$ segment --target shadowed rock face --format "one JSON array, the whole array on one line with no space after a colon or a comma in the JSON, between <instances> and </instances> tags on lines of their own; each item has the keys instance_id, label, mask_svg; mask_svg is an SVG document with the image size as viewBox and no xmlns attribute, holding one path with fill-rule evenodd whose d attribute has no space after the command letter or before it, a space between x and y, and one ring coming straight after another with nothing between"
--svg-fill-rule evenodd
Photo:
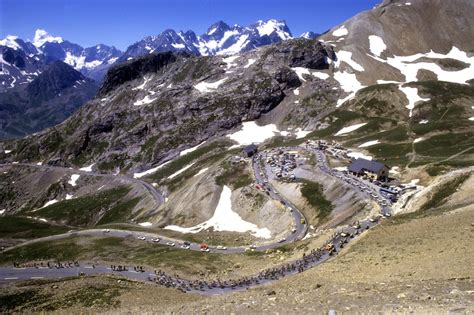
<instances>
[{"instance_id":1,"label":"shadowed rock face","mask_svg":"<svg viewBox=\"0 0 474 315\"><path fill-rule=\"evenodd\" d=\"M37 76L30 83L19 85L0 94L0 138L11 138L24 136L31 133L39 131L62 122L74 112L79 107L92 98L95 94L98 88L94 82L61 61L57 61L45 67L44 71Z\"/></svg>"},{"instance_id":2,"label":"shadowed rock face","mask_svg":"<svg viewBox=\"0 0 474 315\"><path fill-rule=\"evenodd\" d=\"M177 55L169 52L158 54L153 54L115 67L109 70L102 86L99 92L99 95L104 95L118 86L126 82L139 78L148 73L153 72L151 73L157 72L170 63L176 62L177 56L186 57L190 57L189 53L180 53Z\"/></svg>"},{"instance_id":3,"label":"shadowed rock face","mask_svg":"<svg viewBox=\"0 0 474 315\"><path fill-rule=\"evenodd\" d=\"M293 89L301 85L299 78L290 68L298 66L319 69L327 68L326 57L333 53L331 48L316 42L304 39L284 42L242 55L231 64L221 57L197 57L184 53L164 53L147 56L116 67L109 72L97 97L83 107L63 124L36 136L18 142L18 158L27 160L32 158L55 159L55 163L70 164L81 164L117 159L132 168L139 165L156 163L167 159L186 147L195 145L209 138L224 134L244 121L256 119L275 108ZM199 91L199 84L216 83L221 83L207 91ZM256 61L253 65L246 67L249 58Z\"/></svg>"}]
</instances>

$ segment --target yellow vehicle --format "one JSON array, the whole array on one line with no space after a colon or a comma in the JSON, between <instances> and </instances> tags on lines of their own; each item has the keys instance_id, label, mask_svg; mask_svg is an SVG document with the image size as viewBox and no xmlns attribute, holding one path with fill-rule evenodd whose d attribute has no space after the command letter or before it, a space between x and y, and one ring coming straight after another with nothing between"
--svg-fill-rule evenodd
<instances>
[{"instance_id":1,"label":"yellow vehicle","mask_svg":"<svg viewBox=\"0 0 474 315\"><path fill-rule=\"evenodd\" d=\"M304 218L301 218L300 222L301 224L305 224L306 222Z\"/></svg>"},{"instance_id":2,"label":"yellow vehicle","mask_svg":"<svg viewBox=\"0 0 474 315\"><path fill-rule=\"evenodd\" d=\"M330 243L325 246L325 250L328 250L326 251L331 252L335 249L333 244L331 243Z\"/></svg>"}]
</instances>

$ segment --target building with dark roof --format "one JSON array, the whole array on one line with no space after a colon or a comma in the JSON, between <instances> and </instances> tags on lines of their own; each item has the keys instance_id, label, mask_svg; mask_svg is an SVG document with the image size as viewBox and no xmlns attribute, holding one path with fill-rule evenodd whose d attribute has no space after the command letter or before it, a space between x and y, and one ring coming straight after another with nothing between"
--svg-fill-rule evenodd
<instances>
[{"instance_id":1,"label":"building with dark roof","mask_svg":"<svg viewBox=\"0 0 474 315\"><path fill-rule=\"evenodd\" d=\"M257 151L257 146L255 144L251 144L251 145L246 146L243 148L243 152L246 157L250 157L254 155Z\"/></svg>"},{"instance_id":2,"label":"building with dark roof","mask_svg":"<svg viewBox=\"0 0 474 315\"><path fill-rule=\"evenodd\" d=\"M357 175L362 175L367 174L376 176L377 180L382 180L387 179L389 175L389 171L390 167L384 164L377 161L374 161L361 158L352 161L348 168L349 172L351 172Z\"/></svg>"}]
</instances>

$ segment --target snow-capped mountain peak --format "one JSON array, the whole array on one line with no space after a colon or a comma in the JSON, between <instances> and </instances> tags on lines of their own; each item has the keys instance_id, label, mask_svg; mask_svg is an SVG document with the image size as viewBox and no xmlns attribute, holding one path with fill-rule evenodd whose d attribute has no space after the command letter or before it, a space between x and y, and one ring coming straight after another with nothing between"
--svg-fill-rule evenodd
<instances>
[{"instance_id":1,"label":"snow-capped mountain peak","mask_svg":"<svg viewBox=\"0 0 474 315\"><path fill-rule=\"evenodd\" d=\"M256 24L256 28L260 36L269 36L273 33L275 33L283 40L291 39L292 37L291 33L285 21L280 21L273 19L272 19L265 21L259 20Z\"/></svg>"},{"instance_id":2,"label":"snow-capped mountain peak","mask_svg":"<svg viewBox=\"0 0 474 315\"><path fill-rule=\"evenodd\" d=\"M17 42L18 37L17 36L9 35L5 38L6 39L0 40L0 46L6 46L16 50L20 48L19 44Z\"/></svg>"},{"instance_id":3,"label":"snow-capped mountain peak","mask_svg":"<svg viewBox=\"0 0 474 315\"><path fill-rule=\"evenodd\" d=\"M230 30L232 28L224 22L222 21L218 21L209 27L207 33L208 36L218 36L225 32Z\"/></svg>"},{"instance_id":4,"label":"snow-capped mountain peak","mask_svg":"<svg viewBox=\"0 0 474 315\"><path fill-rule=\"evenodd\" d=\"M251 50L261 46L272 44L284 40L293 39L292 34L284 20L279 20L271 19L266 21L260 20L254 24L243 27L237 24L231 26L222 21L219 21L211 25L204 34L197 36L194 32L190 31L177 33L171 30L167 30L155 36L149 36L130 46L118 62L122 62L141 55L145 55L153 52L176 51L186 51L192 54L199 55L230 55Z\"/></svg>"},{"instance_id":5,"label":"snow-capped mountain peak","mask_svg":"<svg viewBox=\"0 0 474 315\"><path fill-rule=\"evenodd\" d=\"M42 29L37 29L35 33L34 39L32 43L38 48L42 46L47 42L54 42L59 43L64 42L62 38L58 36L58 37L51 36L46 30Z\"/></svg>"},{"instance_id":6,"label":"snow-capped mountain peak","mask_svg":"<svg viewBox=\"0 0 474 315\"><path fill-rule=\"evenodd\" d=\"M311 31L307 32L305 32L300 35L300 38L311 39L313 39L320 35L318 34L317 34Z\"/></svg>"},{"instance_id":7,"label":"snow-capped mountain peak","mask_svg":"<svg viewBox=\"0 0 474 315\"><path fill-rule=\"evenodd\" d=\"M33 41L25 41L13 35L9 35L4 39L0 40L0 63L3 68L0 69L0 91L11 88L19 84L25 84L40 74L49 63L59 60L71 66L78 71L92 79L100 81L107 70L123 53L114 47L101 44L86 48L63 39L58 36L53 36L43 29L37 29L35 33Z\"/></svg>"}]
</instances>

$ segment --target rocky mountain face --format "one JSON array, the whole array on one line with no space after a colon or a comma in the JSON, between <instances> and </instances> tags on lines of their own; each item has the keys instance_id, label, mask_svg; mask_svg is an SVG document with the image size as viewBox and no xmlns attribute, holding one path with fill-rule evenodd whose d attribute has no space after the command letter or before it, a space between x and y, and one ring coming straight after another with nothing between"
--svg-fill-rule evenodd
<instances>
[{"instance_id":1,"label":"rocky mountain face","mask_svg":"<svg viewBox=\"0 0 474 315\"><path fill-rule=\"evenodd\" d=\"M138 42L130 46L120 59L122 61L129 60L135 57L149 54L155 52L167 52L165 51L179 52L184 51L194 55L200 55L204 56L213 55L231 55L251 50L256 48L292 38L292 34L285 21L269 20L267 21L258 21L257 23L244 27L238 25L230 26L222 21L219 21L210 26L205 34L198 36L192 31L183 32L179 32L169 29L156 36L149 36Z\"/></svg>"},{"instance_id":2,"label":"rocky mountain face","mask_svg":"<svg viewBox=\"0 0 474 315\"><path fill-rule=\"evenodd\" d=\"M60 123L68 117L79 107L94 96L98 88L94 81L85 77L80 73L61 61L56 61L46 66L42 72L34 76L34 79L30 82L16 86L0 94L0 138L12 138L21 137L26 135Z\"/></svg>"},{"instance_id":3,"label":"rocky mountain face","mask_svg":"<svg viewBox=\"0 0 474 315\"><path fill-rule=\"evenodd\" d=\"M302 39L287 41L239 56L223 58L219 56L193 56L187 53L166 53L154 54L127 62L111 69L108 73L97 97L82 108L68 120L59 126L18 142L17 154L20 158L50 160L66 165L96 164L115 162L124 170L141 168L168 160L185 148L198 144L210 138L223 135L243 121L256 119L275 108L294 89L301 85L302 81L292 68L299 67L314 69L325 69L329 66L327 60L334 57L331 47L317 42Z\"/></svg>"},{"instance_id":4,"label":"rocky mountain face","mask_svg":"<svg viewBox=\"0 0 474 315\"><path fill-rule=\"evenodd\" d=\"M29 83L35 78L44 70L46 63L43 57L32 57L25 52L25 50L12 48L7 46L0 46L0 93L20 85ZM20 43L24 43L22 40ZM25 46L25 48L29 46Z\"/></svg>"}]
</instances>

